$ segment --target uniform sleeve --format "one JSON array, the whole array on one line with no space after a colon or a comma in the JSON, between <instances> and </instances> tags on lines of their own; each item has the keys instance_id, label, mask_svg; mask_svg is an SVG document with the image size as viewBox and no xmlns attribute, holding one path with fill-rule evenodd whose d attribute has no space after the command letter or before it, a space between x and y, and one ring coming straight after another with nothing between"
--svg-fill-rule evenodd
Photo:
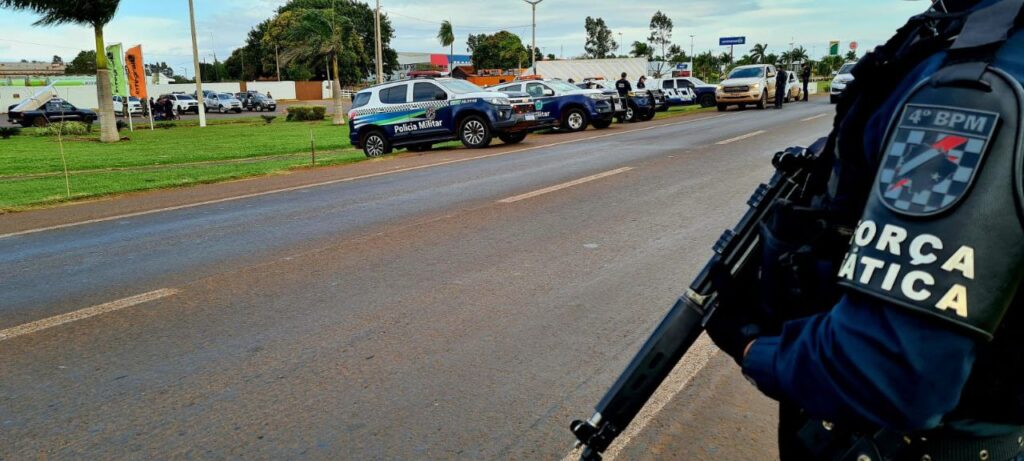
<instances>
[{"instance_id":1,"label":"uniform sleeve","mask_svg":"<svg viewBox=\"0 0 1024 461\"><path fill-rule=\"evenodd\" d=\"M936 321L903 309L897 309L861 295L850 293L830 312L786 323L780 336L756 339L745 357L743 371L767 396L796 403L815 418L832 421L865 421L882 426L902 430L917 430L935 427L946 413L954 409L974 363L976 341Z\"/></svg>"}]
</instances>

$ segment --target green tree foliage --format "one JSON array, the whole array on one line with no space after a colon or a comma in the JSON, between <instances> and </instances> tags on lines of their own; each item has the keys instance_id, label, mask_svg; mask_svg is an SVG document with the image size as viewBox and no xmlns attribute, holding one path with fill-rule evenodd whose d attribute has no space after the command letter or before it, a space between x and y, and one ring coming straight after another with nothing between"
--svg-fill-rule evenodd
<instances>
[{"instance_id":1,"label":"green tree foliage","mask_svg":"<svg viewBox=\"0 0 1024 461\"><path fill-rule=\"evenodd\" d=\"M767 54L767 44L759 44L755 43L754 47L749 51L751 53L749 55L751 63L755 64L764 62Z\"/></svg>"},{"instance_id":2,"label":"green tree foliage","mask_svg":"<svg viewBox=\"0 0 1024 461\"><path fill-rule=\"evenodd\" d=\"M441 25L437 35L437 38L441 45L449 48L449 62L451 61L451 57L453 54L453 47L455 40L455 36L453 27L450 21L444 20Z\"/></svg>"},{"instance_id":3,"label":"green tree foliage","mask_svg":"<svg viewBox=\"0 0 1024 461\"><path fill-rule=\"evenodd\" d=\"M718 56L715 56L710 50L695 56L693 60L694 64L694 70L699 77L706 81L716 81L720 79L720 70L721 62Z\"/></svg>"},{"instance_id":4,"label":"green tree foliage","mask_svg":"<svg viewBox=\"0 0 1024 461\"><path fill-rule=\"evenodd\" d=\"M71 75L90 75L96 73L96 50L85 50L80 52L76 56L65 68L65 73Z\"/></svg>"},{"instance_id":5,"label":"green tree foliage","mask_svg":"<svg viewBox=\"0 0 1024 461\"><path fill-rule=\"evenodd\" d=\"M61 65L64 64L63 58L57 55L52 56L51 64L57 65Z\"/></svg>"},{"instance_id":6,"label":"green tree foliage","mask_svg":"<svg viewBox=\"0 0 1024 461\"><path fill-rule=\"evenodd\" d=\"M858 59L856 52L857 51L851 50L846 53L845 58L848 61L857 61Z\"/></svg>"},{"instance_id":7,"label":"green tree foliage","mask_svg":"<svg viewBox=\"0 0 1024 461\"><path fill-rule=\"evenodd\" d=\"M780 60L780 56L774 53L770 53L766 55L765 55L762 63L775 65L779 64Z\"/></svg>"},{"instance_id":8,"label":"green tree foliage","mask_svg":"<svg viewBox=\"0 0 1024 461\"><path fill-rule=\"evenodd\" d=\"M522 43L518 36L507 31L500 31L492 35L484 34L470 34L467 40L468 51L471 53L474 67L478 69L509 69L518 68L529 64L529 50Z\"/></svg>"},{"instance_id":9,"label":"green tree foliage","mask_svg":"<svg viewBox=\"0 0 1024 461\"><path fill-rule=\"evenodd\" d=\"M648 38L648 42L654 48L660 48L661 52L661 57L664 58L666 54L666 47L671 44L673 25L673 21L659 10L653 15L649 25L650 34Z\"/></svg>"},{"instance_id":10,"label":"green tree foliage","mask_svg":"<svg viewBox=\"0 0 1024 461\"><path fill-rule=\"evenodd\" d=\"M674 64L678 63L689 62L690 57L686 53L682 48L678 45L673 44L668 48L667 53L668 54L667 59L670 63Z\"/></svg>"},{"instance_id":11,"label":"green tree foliage","mask_svg":"<svg viewBox=\"0 0 1024 461\"><path fill-rule=\"evenodd\" d=\"M629 54L633 57L645 57L649 60L653 59L654 50L651 46L646 43L638 41L632 43L632 48Z\"/></svg>"},{"instance_id":12,"label":"green tree foliage","mask_svg":"<svg viewBox=\"0 0 1024 461\"><path fill-rule=\"evenodd\" d=\"M31 11L42 16L33 24L39 26L51 26L67 24L87 25L93 28L96 48L94 53L96 61L94 70L97 76L97 95L99 103L99 114L101 125L101 142L116 142L120 139L117 132L114 114L111 85L108 73L103 33L103 29L115 15L121 0L99 0L77 1L55 0L0 0L0 8L8 8Z\"/></svg>"},{"instance_id":13,"label":"green tree foliage","mask_svg":"<svg viewBox=\"0 0 1024 461\"><path fill-rule=\"evenodd\" d=\"M815 66L815 74L827 76L838 70L846 61L843 56L823 56Z\"/></svg>"},{"instance_id":14,"label":"green tree foliage","mask_svg":"<svg viewBox=\"0 0 1024 461\"><path fill-rule=\"evenodd\" d=\"M618 48L618 44L613 38L613 33L606 25L602 18L592 18L588 16L585 20L585 28L587 36L584 48L587 57L592 58L603 59L612 55L613 51Z\"/></svg>"},{"instance_id":15,"label":"green tree foliage","mask_svg":"<svg viewBox=\"0 0 1024 461\"><path fill-rule=\"evenodd\" d=\"M793 62L805 62L810 59L806 49L802 46L798 46L791 51L790 57Z\"/></svg>"}]
</instances>

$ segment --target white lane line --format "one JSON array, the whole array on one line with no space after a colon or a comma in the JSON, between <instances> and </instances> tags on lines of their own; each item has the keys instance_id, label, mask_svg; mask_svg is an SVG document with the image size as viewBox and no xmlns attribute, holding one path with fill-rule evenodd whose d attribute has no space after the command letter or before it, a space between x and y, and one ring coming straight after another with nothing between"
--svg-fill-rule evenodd
<instances>
[{"instance_id":1,"label":"white lane line","mask_svg":"<svg viewBox=\"0 0 1024 461\"><path fill-rule=\"evenodd\" d=\"M0 341L2 341L16 337L37 332L46 329L129 307L177 294L181 291L177 289L164 288L98 305L55 316L0 330Z\"/></svg>"},{"instance_id":2,"label":"white lane line","mask_svg":"<svg viewBox=\"0 0 1024 461\"><path fill-rule=\"evenodd\" d=\"M614 132L595 136L529 147L491 154L391 170L352 177L332 180L266 191L155 209L81 221L13 232L0 235L0 239L61 229L96 223L111 221L165 212L198 207L281 193L301 190L388 175L499 156L587 141L637 132L692 123L724 117L729 114L718 115L647 127Z\"/></svg>"},{"instance_id":3,"label":"white lane line","mask_svg":"<svg viewBox=\"0 0 1024 461\"><path fill-rule=\"evenodd\" d=\"M824 113L805 118L800 120L801 122L805 122L810 121L830 115L829 113Z\"/></svg>"},{"instance_id":4,"label":"white lane line","mask_svg":"<svg viewBox=\"0 0 1024 461\"><path fill-rule=\"evenodd\" d=\"M764 130L759 130L757 131L732 138L717 142L716 145L723 145L742 140L762 134L767 132Z\"/></svg>"},{"instance_id":5,"label":"white lane line","mask_svg":"<svg viewBox=\"0 0 1024 461\"><path fill-rule=\"evenodd\" d=\"M608 461L614 460L624 447L628 445L633 438L646 428L652 419L680 392L684 389L698 372L705 368L718 349L714 346L706 335L701 335L688 352L684 358L673 370L622 434L616 438L612 445L603 455L604 459ZM561 461L577 461L581 453L581 449L572 449Z\"/></svg>"},{"instance_id":6,"label":"white lane line","mask_svg":"<svg viewBox=\"0 0 1024 461\"><path fill-rule=\"evenodd\" d=\"M511 203L523 200L564 189L581 184L625 172L634 169L631 167L623 167L617 169L604 172L582 178L537 190L523 194L514 196L499 200L498 203Z\"/></svg>"}]
</instances>

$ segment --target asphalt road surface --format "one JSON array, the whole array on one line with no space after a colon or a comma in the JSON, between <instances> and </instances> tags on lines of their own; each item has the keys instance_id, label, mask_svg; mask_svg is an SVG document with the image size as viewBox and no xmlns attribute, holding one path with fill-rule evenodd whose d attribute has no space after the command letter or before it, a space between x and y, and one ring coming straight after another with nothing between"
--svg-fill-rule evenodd
<instances>
[{"instance_id":1,"label":"asphalt road surface","mask_svg":"<svg viewBox=\"0 0 1024 461\"><path fill-rule=\"evenodd\" d=\"M721 230L734 224L754 187L769 176L771 153L792 144L806 145L827 131L833 106L818 98L780 110L710 113L653 124L593 132L595 136L428 167L399 168L354 179L212 203L15 235L3 230L13 217L0 215L0 264L0 459L562 459L572 446L568 421L586 416L707 257ZM657 402L616 449L617 459L774 459L773 406L740 377L731 361L702 340L680 367Z\"/></svg>"}]
</instances>

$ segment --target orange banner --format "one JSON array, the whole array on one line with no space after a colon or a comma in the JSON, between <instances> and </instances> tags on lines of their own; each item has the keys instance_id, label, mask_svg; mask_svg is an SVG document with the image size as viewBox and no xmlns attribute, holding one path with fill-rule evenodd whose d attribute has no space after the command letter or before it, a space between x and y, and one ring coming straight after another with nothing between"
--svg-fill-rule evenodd
<instances>
[{"instance_id":1,"label":"orange banner","mask_svg":"<svg viewBox=\"0 0 1024 461\"><path fill-rule=\"evenodd\" d=\"M128 85L130 95L138 98L143 101L148 100L147 92L141 45L138 45L127 50L125 58L125 65Z\"/></svg>"}]
</instances>

